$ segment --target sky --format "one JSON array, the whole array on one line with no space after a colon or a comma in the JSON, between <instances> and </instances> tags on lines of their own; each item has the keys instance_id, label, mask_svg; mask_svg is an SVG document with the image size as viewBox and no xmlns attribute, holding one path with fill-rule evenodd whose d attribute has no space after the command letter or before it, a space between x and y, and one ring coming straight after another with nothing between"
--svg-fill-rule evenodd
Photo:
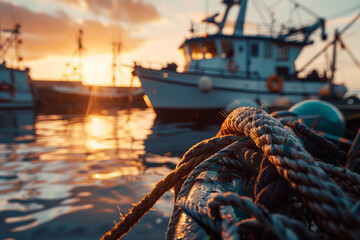
<instances>
[{"instance_id":1,"label":"sky","mask_svg":"<svg viewBox=\"0 0 360 240\"><path fill-rule=\"evenodd\" d=\"M79 29L83 29L83 74L85 83L112 84L112 41L120 41L122 45L119 61L123 64L118 69L116 85L128 85L131 77L131 67L135 61L155 67L171 62L175 62L181 67L184 63L178 49L184 38L191 36L189 31L191 23L199 23L206 17L218 12L222 14L224 7L220 0L101 0L0 0L0 20L2 29L10 29L17 23L21 23L21 36L22 42L20 52L23 59L21 65L30 67L32 80L63 80L68 61L77 64L77 58L72 56L77 47L77 36ZM302 7L293 4L295 0L250 0L246 17L248 23L245 27L245 31L253 34L261 30L270 28L271 16L275 16L277 29L282 25L289 26L314 22L318 16L327 19L326 30L329 36L327 41L320 41L320 31L315 32L312 38L315 43L305 48L295 64L299 68L328 42L332 39L335 29L341 30L360 10L360 0L300 0ZM360 71L350 58L346 50L339 48L337 62L336 82L345 84L350 89L360 89ZM347 48L360 61L360 19L341 37ZM330 48L327 55L321 57L311 65L320 69L327 67L332 55ZM7 63L13 64L14 52L7 52ZM1 41L5 40L8 35L2 32ZM211 31L211 27L203 27L198 29ZM137 80L136 85L140 84Z\"/></svg>"}]
</instances>

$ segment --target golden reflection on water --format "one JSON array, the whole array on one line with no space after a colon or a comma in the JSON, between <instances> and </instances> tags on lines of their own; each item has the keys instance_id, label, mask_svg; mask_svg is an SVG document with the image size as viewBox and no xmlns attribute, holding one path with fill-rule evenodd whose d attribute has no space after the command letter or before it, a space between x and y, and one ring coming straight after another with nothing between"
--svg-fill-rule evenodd
<instances>
[{"instance_id":1,"label":"golden reflection on water","mask_svg":"<svg viewBox=\"0 0 360 240\"><path fill-rule=\"evenodd\" d=\"M0 191L2 195L0 202L0 215L5 216L1 219L6 225L4 229L10 238L14 232L24 232L64 217L70 215L74 217L89 210L101 217L103 213L111 213L117 215L117 205L121 204L127 210L133 203L139 201L146 193L150 191L154 184L171 170L163 166L147 168L140 156L145 154L145 143L154 123L155 115L151 109L126 109L104 114L72 115L35 115L31 122L24 124L24 129L37 130L28 132L24 136L11 134L7 139L0 142L0 156L4 159L0 161ZM169 161L168 157L160 156L156 159L159 163ZM171 209L167 201L160 201L159 208L165 207ZM34 139L30 142L26 141L19 143L14 143L19 139ZM12 211L11 216L2 215L3 211ZM0 125L0 133L9 131L4 125L3 131ZM14 122L14 132L18 131L18 126ZM161 210L155 214L165 215ZM70 229L72 225L68 224L66 228ZM113 216L108 220L112 223ZM21 111L18 116L24 115ZM92 228L85 231L93 231ZM0 232L0 240L3 237Z\"/></svg>"},{"instance_id":2,"label":"golden reflection on water","mask_svg":"<svg viewBox=\"0 0 360 240\"><path fill-rule=\"evenodd\" d=\"M140 171L138 167L132 166L128 166L130 167L121 167L121 169L108 173L100 173L92 174L91 177L95 179L107 179L114 178L122 176L135 176L139 175Z\"/></svg>"}]
</instances>

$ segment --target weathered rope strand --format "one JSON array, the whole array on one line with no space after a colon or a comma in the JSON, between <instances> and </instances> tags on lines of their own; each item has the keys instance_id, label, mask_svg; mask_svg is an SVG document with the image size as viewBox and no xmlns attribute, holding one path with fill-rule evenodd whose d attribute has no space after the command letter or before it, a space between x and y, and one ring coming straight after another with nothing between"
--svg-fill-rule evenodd
<instances>
[{"instance_id":1,"label":"weathered rope strand","mask_svg":"<svg viewBox=\"0 0 360 240\"><path fill-rule=\"evenodd\" d=\"M211 166L218 162L221 158L230 154L234 152L239 146L243 146L249 138L242 138L222 149L204 161L195 168L187 178L183 184L179 193L177 196L176 203L182 198L187 196L194 182L193 181L199 174L207 169ZM169 230L166 235L166 239L170 239L172 235L173 236L176 225L180 217L181 209L176 206L174 207L173 216L176 216L172 218L171 217L168 227Z\"/></svg>"},{"instance_id":2,"label":"weathered rope strand","mask_svg":"<svg viewBox=\"0 0 360 240\"><path fill-rule=\"evenodd\" d=\"M351 212L351 202L344 194L341 188L339 188L323 170L316 165L309 154L305 151L292 133L284 128L284 126L277 120L272 118L266 113L259 110L247 108L239 108L230 114L223 124L218 136L225 134L244 134L251 137L258 147L262 149L265 155L267 155L271 163L275 165L279 174L287 180L294 191L301 195L305 205L317 216L319 226L325 230L342 238L356 239L360 233L360 217ZM289 145L277 145L260 140L262 135L269 134L293 138L286 143ZM292 159L294 156L296 160Z\"/></svg>"},{"instance_id":3,"label":"weathered rope strand","mask_svg":"<svg viewBox=\"0 0 360 240\"><path fill-rule=\"evenodd\" d=\"M212 198L208 201L207 206L209 210L209 216L214 219L221 219L220 212L220 207L222 206L229 205L234 207L238 207L252 215L254 215L258 220L262 222L281 240L298 239L297 235L291 230L284 227L281 221L277 221L265 208L260 205L255 204L251 198L245 197L241 197L234 193L229 192L222 194L214 194Z\"/></svg>"},{"instance_id":4,"label":"weathered rope strand","mask_svg":"<svg viewBox=\"0 0 360 240\"><path fill-rule=\"evenodd\" d=\"M298 122L291 121L287 120L282 120L281 123L293 129L296 134L307 139L318 146L319 147L325 152L329 154L334 157L338 164L344 166L347 158L347 154L341 150L340 150L338 146L333 143L325 138L320 136L316 132L311 129L307 128L305 125Z\"/></svg>"},{"instance_id":5,"label":"weathered rope strand","mask_svg":"<svg viewBox=\"0 0 360 240\"><path fill-rule=\"evenodd\" d=\"M133 207L125 216L121 221L117 223L115 227L105 234L101 239L104 240L112 240L121 238L125 234L140 220L142 216L146 214L151 208L165 192L169 190L182 179L186 177L192 170L196 166L204 159L202 158L197 158L198 161L185 161L186 163L181 165L170 173L163 179L158 182L151 192L146 195L140 202L133 206ZM203 154L203 149L204 145L209 144L213 144L218 145L216 149L230 144L240 138L237 136L223 136L225 137L213 138L209 140L205 140L191 148L184 156L185 159L190 158L194 158L195 156Z\"/></svg>"}]
</instances>

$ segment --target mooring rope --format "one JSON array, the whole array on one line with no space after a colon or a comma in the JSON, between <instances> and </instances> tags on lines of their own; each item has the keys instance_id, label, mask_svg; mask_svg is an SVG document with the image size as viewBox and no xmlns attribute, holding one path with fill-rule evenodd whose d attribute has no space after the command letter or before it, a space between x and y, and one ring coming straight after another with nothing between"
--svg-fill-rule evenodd
<instances>
[{"instance_id":1,"label":"mooring rope","mask_svg":"<svg viewBox=\"0 0 360 240\"><path fill-rule=\"evenodd\" d=\"M175 186L175 203L172 217L168 225L167 239L172 239L183 211L203 226L216 233L220 237L226 239L241 239L245 235L251 235L256 239L272 236L281 239L329 239L333 238L344 239L359 239L360 235L360 177L358 173L344 168L347 155L334 145L301 124L274 119L264 111L253 108L239 108L232 112L223 123L219 132L215 138L201 142L189 150L180 161L176 169L162 180L157 183L152 192L147 195L137 204L129 212L111 231L104 235L102 239L117 239L124 235L155 203L166 191ZM203 172L212 168L215 164L219 164L238 173L238 178L249 183L248 188L253 190L242 197L232 192L213 194L207 203L206 208L202 208L187 198L196 178ZM337 160L338 166L313 158L304 148L296 136L300 136L316 144ZM248 218L237 221L230 215L222 216L219 208L226 205L240 208L249 214Z\"/></svg>"},{"instance_id":2,"label":"mooring rope","mask_svg":"<svg viewBox=\"0 0 360 240\"><path fill-rule=\"evenodd\" d=\"M104 235L101 239L106 240L112 240L121 238L125 234L140 220L142 216L146 214L164 193L173 187L181 180L187 177L188 174L209 155L232 143L240 138L239 136L222 136L203 141L194 146L184 155L183 160L184 164L182 164L157 183L151 192L144 197L139 203L133 206L133 207L116 226Z\"/></svg>"},{"instance_id":3,"label":"mooring rope","mask_svg":"<svg viewBox=\"0 0 360 240\"><path fill-rule=\"evenodd\" d=\"M250 136L257 146L262 149L264 154L268 156L269 161L275 166L279 174L288 182L291 187L303 200L304 205L316 216L318 225L324 230L340 238L357 239L360 235L360 217L351 212L352 202L344 193L342 189L314 162L310 154L305 151L292 132L286 130L280 122L261 110L246 108L239 108L232 112L224 122L218 136L229 134L236 132ZM262 135L270 134L282 138L289 138L289 141L282 142L270 141L263 141Z\"/></svg>"}]
</instances>

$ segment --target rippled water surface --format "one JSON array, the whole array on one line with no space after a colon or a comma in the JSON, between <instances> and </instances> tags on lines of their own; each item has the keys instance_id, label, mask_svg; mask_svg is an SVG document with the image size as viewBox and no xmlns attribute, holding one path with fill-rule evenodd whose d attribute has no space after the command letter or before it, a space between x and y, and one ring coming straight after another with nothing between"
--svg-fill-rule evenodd
<instances>
[{"instance_id":1,"label":"rippled water surface","mask_svg":"<svg viewBox=\"0 0 360 240\"><path fill-rule=\"evenodd\" d=\"M155 119L156 115L151 109L134 108L121 110L107 111L100 114L77 115L61 114L37 114L32 110L4 111L0 112L0 239L14 239L18 240L37 239L97 239L110 230L123 214L151 190L156 183L172 170L182 154L194 144L215 134L219 126L202 126L192 122L162 123ZM138 224L122 239L164 239L168 220L171 214L173 201L172 193L168 192Z\"/></svg>"}]
</instances>

